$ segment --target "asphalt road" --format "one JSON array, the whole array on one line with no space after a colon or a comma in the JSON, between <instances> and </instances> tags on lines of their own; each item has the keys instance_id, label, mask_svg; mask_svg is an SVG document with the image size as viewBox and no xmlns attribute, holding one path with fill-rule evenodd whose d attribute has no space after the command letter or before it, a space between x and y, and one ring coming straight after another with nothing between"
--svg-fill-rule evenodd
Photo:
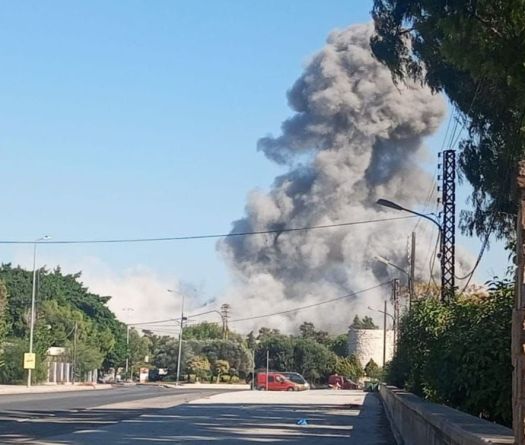
<instances>
[{"instance_id":1,"label":"asphalt road","mask_svg":"<svg viewBox=\"0 0 525 445\"><path fill-rule=\"evenodd\" d=\"M175 389L156 386L124 386L106 390L76 391L69 392L14 395L0 395L0 443L34 443L47 437L74 433L80 430L93 431L117 423L129 420L145 414L153 414L165 406L167 399L171 406L222 392L218 390L182 389Z\"/></svg>"},{"instance_id":2,"label":"asphalt road","mask_svg":"<svg viewBox=\"0 0 525 445\"><path fill-rule=\"evenodd\" d=\"M102 424L95 428L90 427L80 428L70 433L59 435L54 434L33 443L40 445L88 445L95 444L128 445L181 444L204 445L259 445L263 443L276 443L284 445L395 445L378 395L356 391L338 391L324 390L299 393L281 393L242 391L225 393L154 411L141 410L141 415L112 424Z\"/></svg>"}]
</instances>

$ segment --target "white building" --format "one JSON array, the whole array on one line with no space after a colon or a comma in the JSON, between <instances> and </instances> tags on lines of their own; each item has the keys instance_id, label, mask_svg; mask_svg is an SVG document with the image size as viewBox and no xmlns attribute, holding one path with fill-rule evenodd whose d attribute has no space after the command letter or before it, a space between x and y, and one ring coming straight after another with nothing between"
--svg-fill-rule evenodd
<instances>
[{"instance_id":1,"label":"white building","mask_svg":"<svg viewBox=\"0 0 525 445\"><path fill-rule=\"evenodd\" d=\"M359 359L363 368L372 358L379 367L383 367L383 346L384 342L382 329L358 329L350 328L348 334L348 351L350 355L353 354ZM387 330L386 341L386 360L387 362L391 360L393 356L393 351L394 339L393 330Z\"/></svg>"}]
</instances>

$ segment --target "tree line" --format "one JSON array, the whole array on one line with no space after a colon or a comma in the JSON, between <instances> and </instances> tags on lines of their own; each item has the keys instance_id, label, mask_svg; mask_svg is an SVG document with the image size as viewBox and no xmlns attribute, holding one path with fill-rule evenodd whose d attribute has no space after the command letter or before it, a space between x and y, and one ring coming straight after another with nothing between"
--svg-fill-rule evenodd
<instances>
[{"instance_id":1,"label":"tree line","mask_svg":"<svg viewBox=\"0 0 525 445\"><path fill-rule=\"evenodd\" d=\"M74 364L75 378L78 382L87 371L99 369L102 375L111 370L115 373L120 369L123 378L138 377L139 369L144 367L167 370L169 378L174 378L178 356L178 339L145 330L140 332L133 328L129 329L129 342L126 341L127 328L106 305L111 297L94 294L81 282L81 274L64 274L59 267L53 270L41 269L37 271L34 349L37 358L33 381L40 382L47 378L47 352L51 346L65 349L64 359ZM245 335L230 331L225 339L222 327L215 323L205 322L184 327L181 356L181 374L184 379L192 381L231 382L244 381L249 378L253 369L265 369L267 350L269 355L269 366L271 370L301 372L311 383L323 383L334 371L355 380L366 375L364 367L355 357L348 354L346 332L336 336L315 328L314 323L306 322L299 326L297 334L288 336L278 330L263 327L258 332ZM0 268L0 384L23 383L26 373L22 366L24 353L28 351L32 280L32 272L4 263ZM360 318L356 315L351 326L362 329L377 329L370 317ZM380 371L376 363L367 363L365 367L370 377L377 377ZM130 369L128 377L122 374L127 357Z\"/></svg>"}]
</instances>

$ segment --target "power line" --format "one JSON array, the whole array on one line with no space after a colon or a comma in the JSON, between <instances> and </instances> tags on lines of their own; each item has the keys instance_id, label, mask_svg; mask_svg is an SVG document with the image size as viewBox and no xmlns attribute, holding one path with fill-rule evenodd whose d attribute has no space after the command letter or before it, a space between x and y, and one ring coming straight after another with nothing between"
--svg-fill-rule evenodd
<instances>
[{"instance_id":1,"label":"power line","mask_svg":"<svg viewBox=\"0 0 525 445\"><path fill-rule=\"evenodd\" d=\"M249 317L239 319L231 320L230 323L245 321L253 320L263 318L295 312L326 304L344 299L382 287L387 285L391 285L391 281L389 281L375 286L335 298L304 306L302 306L282 311L274 313L267 314Z\"/></svg>"},{"instance_id":2,"label":"power line","mask_svg":"<svg viewBox=\"0 0 525 445\"><path fill-rule=\"evenodd\" d=\"M279 234L288 232L305 231L342 227L372 223L383 222L406 219L416 217L412 215L408 216L385 218L357 221L322 225L301 227L297 228L287 228L267 230L239 232L232 232L224 234L211 234L167 237L145 238L115 239L87 240L54 240L46 241L0 240L0 244L28 244L32 245L37 244L104 244L127 243L161 242L172 241L235 237L270 234Z\"/></svg>"}]
</instances>

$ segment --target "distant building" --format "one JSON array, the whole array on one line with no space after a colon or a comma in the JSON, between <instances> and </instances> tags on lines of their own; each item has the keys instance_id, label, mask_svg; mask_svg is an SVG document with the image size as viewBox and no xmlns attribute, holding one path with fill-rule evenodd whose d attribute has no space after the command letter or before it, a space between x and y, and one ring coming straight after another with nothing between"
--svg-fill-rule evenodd
<instances>
[{"instance_id":1,"label":"distant building","mask_svg":"<svg viewBox=\"0 0 525 445\"><path fill-rule=\"evenodd\" d=\"M383 329L360 329L350 328L348 334L348 351L350 355L353 354L359 359L363 367L372 359L381 367L383 366ZM386 341L386 360L387 362L393 358L393 341L394 339L393 330L387 330Z\"/></svg>"}]
</instances>

